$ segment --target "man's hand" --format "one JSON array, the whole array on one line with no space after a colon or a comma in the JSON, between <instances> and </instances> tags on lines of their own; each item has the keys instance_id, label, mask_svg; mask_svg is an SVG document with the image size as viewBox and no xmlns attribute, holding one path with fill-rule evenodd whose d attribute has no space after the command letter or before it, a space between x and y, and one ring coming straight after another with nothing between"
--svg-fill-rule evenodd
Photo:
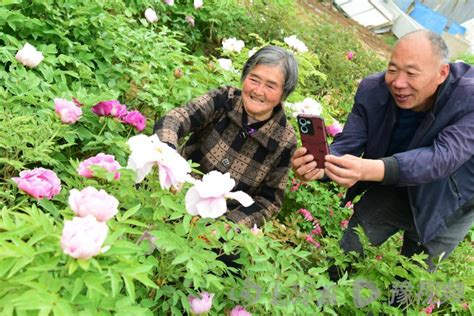
<instances>
[{"instance_id":1,"label":"man's hand","mask_svg":"<svg viewBox=\"0 0 474 316\"><path fill-rule=\"evenodd\" d=\"M297 149L291 159L292 168L295 173L301 180L305 181L309 181L313 180L320 179L324 176L324 171L323 166L317 166L316 160L314 162L314 157L310 154L306 154L308 150L304 147L300 147L302 148Z\"/></svg>"},{"instance_id":2,"label":"man's hand","mask_svg":"<svg viewBox=\"0 0 474 316\"><path fill-rule=\"evenodd\" d=\"M339 157L331 155L327 155L325 158L325 172L327 176L340 185L347 188L351 187L359 181L382 181L384 176L384 165L382 160L365 159L351 155L346 155Z\"/></svg>"}]
</instances>

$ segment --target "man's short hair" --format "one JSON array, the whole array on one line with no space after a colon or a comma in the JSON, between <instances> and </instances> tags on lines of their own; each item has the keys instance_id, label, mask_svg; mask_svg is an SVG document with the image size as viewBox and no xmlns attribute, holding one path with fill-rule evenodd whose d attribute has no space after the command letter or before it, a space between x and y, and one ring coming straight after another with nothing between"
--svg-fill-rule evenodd
<instances>
[{"instance_id":1,"label":"man's short hair","mask_svg":"<svg viewBox=\"0 0 474 316\"><path fill-rule=\"evenodd\" d=\"M438 34L434 32L427 30L417 30L406 34L398 40L400 41L412 35L419 33L423 34L425 37L431 44L433 51L439 58L442 64L449 63L450 59L449 58L449 50L446 43L442 37Z\"/></svg>"}]
</instances>

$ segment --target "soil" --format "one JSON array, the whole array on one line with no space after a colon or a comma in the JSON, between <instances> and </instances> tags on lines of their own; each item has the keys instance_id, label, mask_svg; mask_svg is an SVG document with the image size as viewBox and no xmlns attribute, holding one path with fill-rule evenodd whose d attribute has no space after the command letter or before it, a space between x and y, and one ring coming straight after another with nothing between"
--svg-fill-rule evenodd
<instances>
[{"instance_id":1,"label":"soil","mask_svg":"<svg viewBox=\"0 0 474 316\"><path fill-rule=\"evenodd\" d=\"M308 7L308 9L315 11L319 15L324 14L329 20L334 21L340 24L344 27L348 27L355 30L363 46L376 52L383 57L389 59L391 47L383 40L383 35L379 35L369 30L343 14L342 12L338 11L334 5L332 5L332 1L326 1L322 2L317 0L305 0L307 1L302 1L304 6Z\"/></svg>"}]
</instances>

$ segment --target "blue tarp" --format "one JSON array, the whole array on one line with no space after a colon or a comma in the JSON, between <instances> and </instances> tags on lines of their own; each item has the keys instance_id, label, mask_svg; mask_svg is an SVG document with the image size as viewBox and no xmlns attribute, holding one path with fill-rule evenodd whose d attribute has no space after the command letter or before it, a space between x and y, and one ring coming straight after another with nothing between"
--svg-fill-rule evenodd
<instances>
[{"instance_id":1,"label":"blue tarp","mask_svg":"<svg viewBox=\"0 0 474 316\"><path fill-rule=\"evenodd\" d=\"M448 18L434 11L430 8L418 2L415 2L415 6L413 10L412 10L409 15L424 27L440 35L444 30L448 23Z\"/></svg>"}]
</instances>

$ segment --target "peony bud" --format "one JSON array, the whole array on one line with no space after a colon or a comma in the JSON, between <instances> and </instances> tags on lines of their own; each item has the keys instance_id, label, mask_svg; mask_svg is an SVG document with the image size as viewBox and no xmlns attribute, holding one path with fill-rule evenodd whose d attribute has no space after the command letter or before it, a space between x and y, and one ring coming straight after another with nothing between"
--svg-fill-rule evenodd
<instances>
[{"instance_id":1,"label":"peony bud","mask_svg":"<svg viewBox=\"0 0 474 316\"><path fill-rule=\"evenodd\" d=\"M34 68L39 65L44 58L43 54L30 44L26 43L17 53L15 57L16 59L24 65L31 68Z\"/></svg>"},{"instance_id":2,"label":"peony bud","mask_svg":"<svg viewBox=\"0 0 474 316\"><path fill-rule=\"evenodd\" d=\"M195 25L195 20L193 16L189 15L188 14L185 18L185 19L188 23L190 26L194 27Z\"/></svg>"},{"instance_id":3,"label":"peony bud","mask_svg":"<svg viewBox=\"0 0 474 316\"><path fill-rule=\"evenodd\" d=\"M200 9L203 5L203 0L194 0L194 8L196 9Z\"/></svg>"},{"instance_id":4,"label":"peony bud","mask_svg":"<svg viewBox=\"0 0 474 316\"><path fill-rule=\"evenodd\" d=\"M180 78L183 76L183 72L180 68L176 68L174 72L174 74L175 78L179 79Z\"/></svg>"},{"instance_id":5,"label":"peony bud","mask_svg":"<svg viewBox=\"0 0 474 316\"><path fill-rule=\"evenodd\" d=\"M144 14L146 19L149 23L154 23L158 21L158 18L156 13L153 9L149 8L147 9L146 9Z\"/></svg>"},{"instance_id":6,"label":"peony bud","mask_svg":"<svg viewBox=\"0 0 474 316\"><path fill-rule=\"evenodd\" d=\"M88 216L83 218L79 217L75 217L70 221L65 221L60 243L64 253L76 259L88 259L100 253L106 251L101 247L107 236L108 228L105 222L98 222L94 216Z\"/></svg>"},{"instance_id":7,"label":"peony bud","mask_svg":"<svg viewBox=\"0 0 474 316\"><path fill-rule=\"evenodd\" d=\"M355 56L355 55L352 51L348 51L346 55L346 56L348 60L352 60Z\"/></svg>"},{"instance_id":8,"label":"peony bud","mask_svg":"<svg viewBox=\"0 0 474 316\"><path fill-rule=\"evenodd\" d=\"M214 295L213 293L203 292L199 294L201 298L193 297L195 296L190 296L188 297L189 303L191 307L191 312L198 315L206 313L210 310L212 306L212 302Z\"/></svg>"}]
</instances>

